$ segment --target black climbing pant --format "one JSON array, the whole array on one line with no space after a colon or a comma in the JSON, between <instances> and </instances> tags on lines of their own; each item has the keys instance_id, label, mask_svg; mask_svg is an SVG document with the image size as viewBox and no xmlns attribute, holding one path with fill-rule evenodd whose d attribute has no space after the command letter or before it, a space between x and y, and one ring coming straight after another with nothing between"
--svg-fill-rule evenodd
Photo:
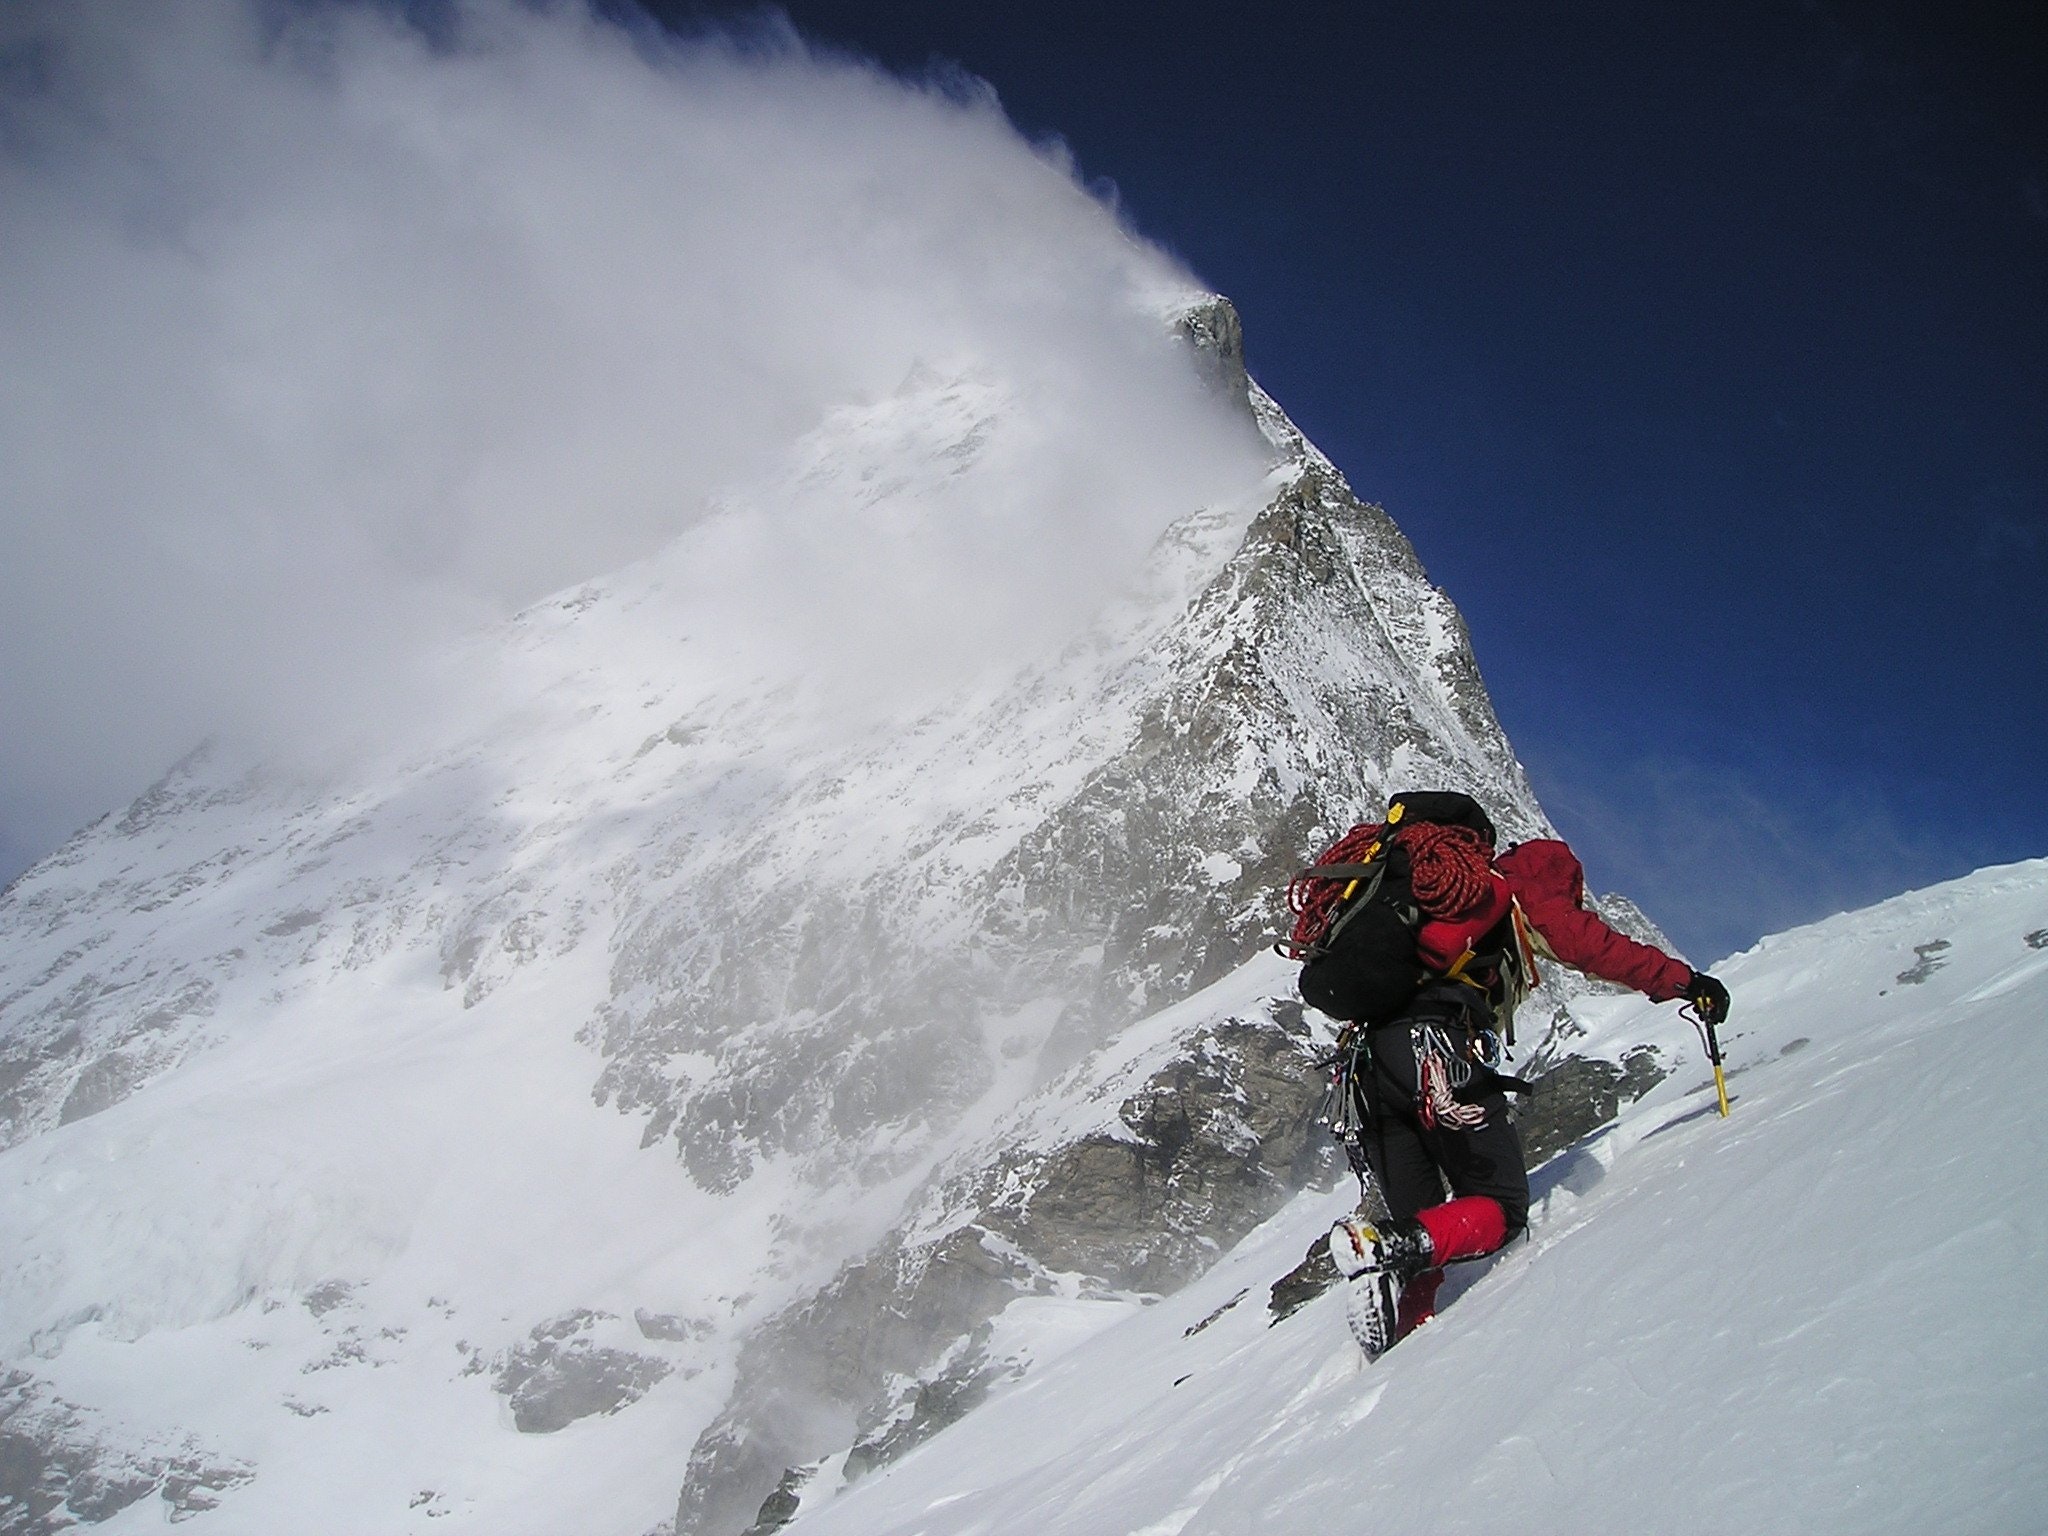
<instances>
[{"instance_id":1,"label":"black climbing pant","mask_svg":"<svg viewBox=\"0 0 2048 1536\"><path fill-rule=\"evenodd\" d=\"M1501 1204L1509 1240L1526 1228L1530 1196L1527 1169L1519 1137L1508 1116L1506 1094L1495 1075L1479 1065L1455 1098L1485 1110L1483 1123L1471 1128L1424 1124L1419 1106L1418 1073L1414 1040L1416 1024L1437 1022L1454 1042L1464 1039L1465 1017L1460 1001L1425 992L1404 1019L1371 1029L1368 1038L1370 1066L1361 1083L1364 1111L1363 1146L1395 1219L1406 1219L1449 1198L1486 1195Z\"/></svg>"}]
</instances>

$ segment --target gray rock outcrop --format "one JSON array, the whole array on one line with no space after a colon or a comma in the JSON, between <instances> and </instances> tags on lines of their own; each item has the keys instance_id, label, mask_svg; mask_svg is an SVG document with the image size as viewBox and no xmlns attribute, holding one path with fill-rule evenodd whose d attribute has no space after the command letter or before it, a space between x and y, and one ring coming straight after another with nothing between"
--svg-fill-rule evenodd
<instances>
[{"instance_id":1,"label":"gray rock outcrop","mask_svg":"<svg viewBox=\"0 0 2048 1536\"><path fill-rule=\"evenodd\" d=\"M91 1410L62 1399L27 1371L0 1371L0 1536L43 1536L100 1523L150 1498L160 1499L162 1517L174 1523L216 1509L223 1493L250 1480L253 1470L234 1459L213 1454L189 1436L170 1443L154 1443L128 1435Z\"/></svg>"}]
</instances>

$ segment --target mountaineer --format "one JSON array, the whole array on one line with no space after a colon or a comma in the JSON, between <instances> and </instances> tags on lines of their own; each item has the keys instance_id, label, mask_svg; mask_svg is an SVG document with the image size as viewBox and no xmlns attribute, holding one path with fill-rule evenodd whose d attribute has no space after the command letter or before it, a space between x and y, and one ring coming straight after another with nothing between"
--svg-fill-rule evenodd
<instances>
[{"instance_id":1,"label":"mountaineer","mask_svg":"<svg viewBox=\"0 0 2048 1536\"><path fill-rule=\"evenodd\" d=\"M1684 999L1709 1026L1726 1018L1730 998L1722 983L1655 948L1618 933L1587 907L1582 865L1561 840L1531 840L1496 856L1494 824L1472 797L1452 792L1415 792L1394 797L1382 822L1357 826L1289 886L1297 924L1280 951L1305 962L1300 981L1304 1000L1342 1022L1327 1118L1344 1142L1362 1184L1369 1173L1386 1200L1385 1220L1358 1213L1335 1225L1328 1246L1340 1271L1354 1280L1353 1326L1366 1353L1375 1356L1431 1316L1443 1265L1492 1253L1526 1228L1530 1185L1520 1140L1507 1114L1505 1093L1530 1086L1500 1071L1516 1006L1539 979L1537 965L1552 960L1662 1001Z\"/></svg>"}]
</instances>

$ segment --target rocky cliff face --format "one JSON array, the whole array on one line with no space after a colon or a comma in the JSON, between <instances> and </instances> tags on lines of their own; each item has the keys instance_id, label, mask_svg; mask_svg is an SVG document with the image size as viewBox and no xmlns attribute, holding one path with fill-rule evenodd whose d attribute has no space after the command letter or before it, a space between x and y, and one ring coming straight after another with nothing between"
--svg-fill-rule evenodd
<instances>
[{"instance_id":1,"label":"rocky cliff face","mask_svg":"<svg viewBox=\"0 0 2048 1536\"><path fill-rule=\"evenodd\" d=\"M1206 510L1176 525L1155 555L1141 603L994 697L921 723L914 757L895 741L801 787L743 841L703 854L694 829L642 859L647 872L689 864L692 873L625 924L599 1038L608 1059L599 1093L649 1118L649 1136L670 1136L697 1177L730 1188L762 1158L791 1152L843 1162L850 1152L819 1129L861 1138L880 1117L945 1121L991 1088L986 1019L1055 1007L1050 1036L1027 1047L1048 1068L1067 1065L1117 1027L1218 980L1259 948L1279 918L1274 893L1309 851L1406 783L1450 783L1481 794L1512 832L1535 831L1541 816L1493 715L1458 617L1385 513L1360 502L1262 394L1247 395L1281 461L1271 495L1252 515ZM879 866L848 868L830 852L879 799L917 823ZM908 786L932 764L996 783L1000 801L934 805ZM1219 348L1236 346L1235 314L1217 302L1190 329ZM676 1071L677 1061L710 1057L716 1068L699 1076ZM1215 366L1242 376L1242 357L1230 349Z\"/></svg>"}]
</instances>

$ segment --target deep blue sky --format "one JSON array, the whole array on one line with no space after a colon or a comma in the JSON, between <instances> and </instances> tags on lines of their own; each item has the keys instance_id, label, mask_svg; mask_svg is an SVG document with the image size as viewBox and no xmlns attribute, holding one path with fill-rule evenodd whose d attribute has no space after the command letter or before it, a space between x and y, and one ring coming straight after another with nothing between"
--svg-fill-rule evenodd
<instances>
[{"instance_id":1,"label":"deep blue sky","mask_svg":"<svg viewBox=\"0 0 2048 1536\"><path fill-rule=\"evenodd\" d=\"M1283 5L1031 5L792 0L798 30L907 72L956 65L991 82L1021 129L1066 140L1086 177L1113 183L1132 221L1241 307L1253 370L1366 497L1386 504L1466 616L1498 709L1552 814L1584 855L1595 886L1630 891L1702 962L1769 931L1989 863L2048 853L2048 182L2041 7L2029 4L1316 3ZM652 4L676 25L732 11Z\"/></svg>"}]
</instances>

